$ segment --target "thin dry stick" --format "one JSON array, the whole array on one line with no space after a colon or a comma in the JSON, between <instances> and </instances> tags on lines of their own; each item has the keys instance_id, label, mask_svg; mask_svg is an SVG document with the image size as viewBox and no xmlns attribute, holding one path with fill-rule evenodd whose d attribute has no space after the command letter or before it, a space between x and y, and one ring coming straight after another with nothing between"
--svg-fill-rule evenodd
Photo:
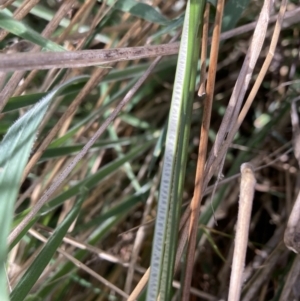
<instances>
[{"instance_id":1,"label":"thin dry stick","mask_svg":"<svg viewBox=\"0 0 300 301\"><path fill-rule=\"evenodd\" d=\"M50 187L44 194L41 198L28 214L22 221L11 233L8 240L10 245L18 235L35 216L38 212L60 185L62 182L70 173L76 165L88 151L92 146L99 138L103 133L108 126L116 117L125 105L130 101L133 96L150 74L153 70L162 57L157 57L152 63L147 70L128 93L127 93L122 101L118 105L111 114L100 127L97 131L80 152L75 157L71 163L63 170L61 174L57 176L53 183Z\"/></svg>"},{"instance_id":2,"label":"thin dry stick","mask_svg":"<svg viewBox=\"0 0 300 301\"><path fill-rule=\"evenodd\" d=\"M272 0L265 0L263 7L258 20L256 29L255 29L253 37L242 67L233 91L219 130L212 150L207 161L206 172L211 166L218 154L226 136L230 131L235 123L237 119L238 114L242 105L243 100L251 79L255 65L258 59L265 38L270 14L271 8L271 4Z\"/></svg>"},{"instance_id":3,"label":"thin dry stick","mask_svg":"<svg viewBox=\"0 0 300 301\"><path fill-rule=\"evenodd\" d=\"M241 174L240 195L238 216L234 250L232 268L229 291L228 300L233 301L239 301L240 299L241 289L243 281L243 274L246 252L248 241L248 235L254 194L256 181L252 165L248 163L241 164Z\"/></svg>"},{"instance_id":4,"label":"thin dry stick","mask_svg":"<svg viewBox=\"0 0 300 301\"><path fill-rule=\"evenodd\" d=\"M257 23L258 22L252 22L252 23L242 26L226 32L222 33L220 37L220 40L225 40L240 34L242 34L251 30L254 29ZM295 10L287 12L286 17L287 20L293 17L299 13L300 9L300 8L298 8ZM270 22L274 22L276 20L277 16L273 16L270 18ZM71 24L75 22L75 17L73 20L72 18ZM210 45L210 41L209 39L209 43Z\"/></svg>"},{"instance_id":5,"label":"thin dry stick","mask_svg":"<svg viewBox=\"0 0 300 301\"><path fill-rule=\"evenodd\" d=\"M81 13L86 7L87 3L85 1L83 4L77 12L70 22L68 26L56 40L56 43L59 44L66 40L66 38L68 34L72 29L80 17ZM32 83L32 81L39 71L38 70L35 70L31 71L22 84L23 85L19 85L14 93L14 97L22 94L30 83ZM43 85L40 90L40 91L44 91L47 89L44 89L45 81ZM56 78L55 75L51 76L52 80ZM69 9L68 7L66 12L66 14L69 10ZM101 12L101 8L100 7L99 12ZM91 30L93 29L91 24ZM46 78L50 75L48 74Z\"/></svg>"},{"instance_id":6,"label":"thin dry stick","mask_svg":"<svg viewBox=\"0 0 300 301\"><path fill-rule=\"evenodd\" d=\"M19 70L46 69L57 68L73 68L93 66L115 62L129 60L169 55L178 54L179 43L170 43L172 44L167 44L148 46L109 49L99 50L88 50L64 52L50 52L26 53L4 54L0 55L0 69L5 72Z\"/></svg>"},{"instance_id":7,"label":"thin dry stick","mask_svg":"<svg viewBox=\"0 0 300 301\"><path fill-rule=\"evenodd\" d=\"M206 158L208 142L208 134L210 123L213 98L217 65L219 46L219 40L221 29L222 19L224 7L224 0L219 0L217 6L211 51L210 65L208 73L207 88L207 98L206 96L203 112L203 119L201 129L196 175L194 195L190 207L191 213L189 225L187 259L186 271L184 279L182 298L185 301L189 300L190 289L194 263L195 250L199 216L203 187L203 182L204 170Z\"/></svg>"},{"instance_id":8,"label":"thin dry stick","mask_svg":"<svg viewBox=\"0 0 300 301\"><path fill-rule=\"evenodd\" d=\"M220 39L222 41L223 41L241 34L243 34L252 30L256 28L257 24L257 21L254 21L254 22L241 26L225 32L221 34ZM297 23L299 19L298 17L300 13L300 7L296 8L286 12L284 19L283 28L288 27L295 23ZM269 23L273 23L277 21L278 17L278 15L272 15L274 16L270 17ZM209 38L209 42L210 44L210 40Z\"/></svg>"},{"instance_id":9,"label":"thin dry stick","mask_svg":"<svg viewBox=\"0 0 300 301\"><path fill-rule=\"evenodd\" d=\"M275 27L273 35L268 54L260 71L258 76L244 105L239 115L236 123L228 134L228 135L219 153L213 162L211 166L207 176L205 180L206 186L212 177L216 169L219 165L226 152L239 128L243 121L250 108L260 86L267 72L271 62L274 55L280 32L282 25L284 15L286 10L287 0L283 0L281 6L280 11L278 15L278 19ZM211 153L213 157L213 152L211 152Z\"/></svg>"},{"instance_id":10,"label":"thin dry stick","mask_svg":"<svg viewBox=\"0 0 300 301\"><path fill-rule=\"evenodd\" d=\"M0 111L1 111L9 97L13 94L18 84L24 73L18 73L13 75L13 76L5 88L0 94ZM220 40L225 40L240 34L242 34L251 30L254 29L257 23L256 22L252 22L252 23L234 29L223 33L222 32ZM286 17L287 22L291 19L295 18L299 13L300 12L300 8L295 8L297 9L287 12ZM23 89L24 89L23 85L18 88L17 87L17 92L13 95L20 95ZM271 16L273 17L269 20L273 22L275 21L277 16ZM64 1L63 5L67 5L71 3L67 1ZM53 18L49 24L47 25L50 25L52 21L53 22L55 18ZM29 81L26 80L26 86ZM72 18L70 25L71 25L73 20ZM45 33L42 35L46 37ZM75 0L71 0L72 2ZM210 39L209 41L209 45L210 43ZM12 0L13 3L14 0ZM289 24L286 25L289 26Z\"/></svg>"},{"instance_id":11,"label":"thin dry stick","mask_svg":"<svg viewBox=\"0 0 300 301\"><path fill-rule=\"evenodd\" d=\"M293 207L290 215L288 221L284 236L284 242L288 248L296 253L300 253L300 243L299 239L300 235L300 222L299 224L300 216L300 192L299 190L295 203ZM296 103L294 99L291 106L291 121L293 129L293 148L295 156L298 162L298 166L300 166L300 136L299 117L297 112Z\"/></svg>"},{"instance_id":12,"label":"thin dry stick","mask_svg":"<svg viewBox=\"0 0 300 301\"><path fill-rule=\"evenodd\" d=\"M85 96L89 94L90 92L97 84L109 71L109 69L96 68L90 79L74 100L61 117L41 144L28 163L23 174L23 179L27 176L31 169L36 163L53 139L54 137L62 126L62 125L69 116L73 115L76 110L83 100ZM131 29L122 39L119 43L119 45L123 45L128 39L128 35L131 33ZM136 26L132 26L132 30Z\"/></svg>"},{"instance_id":13,"label":"thin dry stick","mask_svg":"<svg viewBox=\"0 0 300 301\"><path fill-rule=\"evenodd\" d=\"M283 243L280 241L276 247L263 263L264 269L258 269L253 276L251 280L245 285L244 290L247 292L243 296L243 301L250 301L257 300L258 292L259 288L265 283L269 282L271 277L274 276L274 272L278 267L278 262L287 260L287 254L289 253L286 249ZM285 301L287 300L289 299L285 299Z\"/></svg>"},{"instance_id":14,"label":"thin dry stick","mask_svg":"<svg viewBox=\"0 0 300 301\"><path fill-rule=\"evenodd\" d=\"M297 290L299 286L300 263L300 257L298 256L296 256L294 260L293 264L289 272L287 279L286 279L284 287L280 297L280 301L292 300L296 300L295 298L291 298L290 293L295 289Z\"/></svg>"},{"instance_id":15,"label":"thin dry stick","mask_svg":"<svg viewBox=\"0 0 300 301\"><path fill-rule=\"evenodd\" d=\"M83 270L99 281L106 286L121 296L126 298L129 296L113 284L108 281L97 273L91 269L74 257L62 249L58 247L57 251L71 261L74 265ZM36 231L30 228L29 232L31 235L43 242L47 242L46 238Z\"/></svg>"},{"instance_id":16,"label":"thin dry stick","mask_svg":"<svg viewBox=\"0 0 300 301\"><path fill-rule=\"evenodd\" d=\"M57 27L67 12L71 7L75 1L76 0L68 0L64 1L55 15L45 28L42 33L42 36L46 38L50 37L51 35ZM15 72L6 84L2 91L0 93L0 112L1 112L9 98L10 97L12 96L15 91L15 90L25 73L24 71L17 71L19 72ZM30 50L33 52L37 52L40 48L40 46L36 45Z\"/></svg>"},{"instance_id":17,"label":"thin dry stick","mask_svg":"<svg viewBox=\"0 0 300 301\"><path fill-rule=\"evenodd\" d=\"M133 301L137 299L141 292L143 290L147 283L149 278L150 273L150 269L149 267L142 277L139 282L136 286L133 291L128 298L127 301Z\"/></svg>"},{"instance_id":18,"label":"thin dry stick","mask_svg":"<svg viewBox=\"0 0 300 301\"><path fill-rule=\"evenodd\" d=\"M299 239L300 233L300 222L299 224L300 216L300 191L299 191L294 205L291 213L289 217L286 229L284 235L284 242L287 248L291 250L296 253L300 253L300 243Z\"/></svg>"}]
</instances>

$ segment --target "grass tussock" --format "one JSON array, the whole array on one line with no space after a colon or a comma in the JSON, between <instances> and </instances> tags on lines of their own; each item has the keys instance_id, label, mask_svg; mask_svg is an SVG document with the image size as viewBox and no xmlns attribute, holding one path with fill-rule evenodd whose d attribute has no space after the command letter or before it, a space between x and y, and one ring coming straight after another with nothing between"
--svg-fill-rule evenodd
<instances>
[{"instance_id":1,"label":"grass tussock","mask_svg":"<svg viewBox=\"0 0 300 301\"><path fill-rule=\"evenodd\" d=\"M299 22L300 6L298 1L218 1L214 3L198 1L159 0L145 1L123 0L85 1L77 0L55 1L0 1L0 110L0 154L0 300L85 300L90 301L121 300L258 300L298 300L299 259L291 250L298 252L299 196L300 133L299 120Z\"/></svg>"}]
</instances>

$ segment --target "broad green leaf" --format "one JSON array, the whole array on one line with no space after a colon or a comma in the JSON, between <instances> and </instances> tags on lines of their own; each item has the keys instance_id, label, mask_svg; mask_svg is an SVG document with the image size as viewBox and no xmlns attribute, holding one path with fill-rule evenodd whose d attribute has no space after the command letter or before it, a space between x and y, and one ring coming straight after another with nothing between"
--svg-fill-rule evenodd
<instances>
[{"instance_id":1,"label":"broad green leaf","mask_svg":"<svg viewBox=\"0 0 300 301\"><path fill-rule=\"evenodd\" d=\"M233 28L234 28L239 19L240 19L241 15L244 11L248 5L249 1L250 0L238 0L240 1L233 0L229 0L226 4L225 8L224 9L224 16L222 22L222 32L224 32Z\"/></svg>"},{"instance_id":2,"label":"broad green leaf","mask_svg":"<svg viewBox=\"0 0 300 301\"><path fill-rule=\"evenodd\" d=\"M11 301L19 301L24 299L30 291L48 264L60 245L63 239L71 225L78 215L82 204L88 191L89 190L85 190L82 194L79 199L63 221L55 230L41 251L35 259L31 264L12 292L10 296Z\"/></svg>"},{"instance_id":3,"label":"broad green leaf","mask_svg":"<svg viewBox=\"0 0 300 301\"><path fill-rule=\"evenodd\" d=\"M66 51L63 47L50 40L43 37L38 33L20 21L14 19L1 11L0 12L0 27L14 34L35 44L39 45L44 48L51 51Z\"/></svg>"},{"instance_id":4,"label":"broad green leaf","mask_svg":"<svg viewBox=\"0 0 300 301\"><path fill-rule=\"evenodd\" d=\"M12 125L7 132L0 145L0 224L0 300L8 300L5 268L5 264L7 251L7 239L13 216L14 204L18 194L21 178L36 136L37 129L45 114L49 105L55 96L65 87L78 79L74 78L60 86L56 89L52 91Z\"/></svg>"}]
</instances>

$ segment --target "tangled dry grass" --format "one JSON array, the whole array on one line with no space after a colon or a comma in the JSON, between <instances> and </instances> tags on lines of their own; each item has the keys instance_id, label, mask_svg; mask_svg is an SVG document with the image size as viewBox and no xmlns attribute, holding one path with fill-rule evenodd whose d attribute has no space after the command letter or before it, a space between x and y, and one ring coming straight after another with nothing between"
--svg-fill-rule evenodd
<instances>
[{"instance_id":1,"label":"tangled dry grass","mask_svg":"<svg viewBox=\"0 0 300 301\"><path fill-rule=\"evenodd\" d=\"M61 83L82 75L88 75L73 82L53 101L39 127L38 136L25 169L15 209L14 221L9 239L10 244L16 244L9 253L7 268L12 300L17 300L13 290L19 286L45 244L83 194L84 198L79 214L58 246L54 255L30 289L26 300L126 300L135 288L145 298L140 281L150 264L154 227L164 154L166 130L172 94L185 1L169 0L138 1L148 4L141 9L126 11L124 1L69 0L61 1L11 1L2 3L0 74L1 81L0 104L2 111L0 123L1 135L5 134L9 126L31 106ZM288 1L281 28L277 26L279 10L285 1L275 1L264 37L262 25L256 26L264 4L258 1L243 1L245 8L233 10L233 1L227 1L224 12L222 34L217 40L211 39L216 9L212 5L208 20L208 51L217 54L216 60L206 60L209 69L216 69L214 84L208 94L213 96L207 143L208 155L203 157L203 163L200 217L196 220L197 238L192 271L187 270L191 279L190 300L227 300L233 257L237 219L239 202L244 202L244 190L240 189L240 168L243 163L251 161L256 184L246 182L245 187L253 187L253 206L245 208L249 215L247 249L243 274L236 274L242 285L241 296L231 296L229 300L298 300L300 296L299 285L299 258L285 246L297 251L298 208L292 209L299 193L299 122L298 118L299 82L299 26L300 6L297 1ZM190 133L186 166L182 167L184 182L181 224L195 194L198 153L202 120L207 98L197 96L200 84L205 85L196 64L197 75L190 120ZM180 296L183 284L184 264L180 264L174 276L172 300L189 300ZM28 28L40 34L37 41L33 33L28 30L28 36L14 31L14 24L4 18L10 12L13 19L22 21ZM70 51L83 51L79 62L61 59L59 45ZM90 58L85 50L102 54L101 50L109 50L106 55L114 58L109 63ZM28 213L35 223L27 227L27 234L21 233L22 239L17 238L21 230L18 226ZM245 69L245 78L241 79L245 57L252 48L249 59L255 61L251 76L249 69ZM189 237L183 225L178 235L178 252ZM231 99L237 89L245 90L239 104L235 103L230 114ZM54 65L46 65L45 56L36 54L47 44L49 50L47 60ZM146 73L154 57L164 55L151 72ZM149 54L150 45L158 45L156 52ZM128 52L122 54L116 50L125 46ZM77 154L82 157L79 162L71 163ZM79 151L86 146L85 155ZM50 191L53 182L58 184ZM136 53L133 47L141 47ZM92 139L94 144L87 147Z\"/></svg>"}]
</instances>

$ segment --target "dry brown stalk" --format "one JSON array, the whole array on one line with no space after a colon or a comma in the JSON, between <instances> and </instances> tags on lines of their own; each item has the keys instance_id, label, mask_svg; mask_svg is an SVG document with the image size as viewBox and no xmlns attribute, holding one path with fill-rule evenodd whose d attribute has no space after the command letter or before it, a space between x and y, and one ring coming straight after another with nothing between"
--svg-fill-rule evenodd
<instances>
[{"instance_id":1,"label":"dry brown stalk","mask_svg":"<svg viewBox=\"0 0 300 301\"><path fill-rule=\"evenodd\" d=\"M64 179L68 176L76 165L83 157L91 147L98 139L103 133L108 126L116 117L122 109L131 99L136 92L144 82L155 67L162 57L157 57L143 75L137 82L130 91L126 94L124 98L118 105L112 113L99 128L93 136L79 153L67 167L56 178L53 183L29 213L15 229L11 233L9 237L9 244L11 244L18 235L35 216L42 207L61 184ZM90 80L80 94L85 94L85 90L90 90L89 85L94 85L94 81L97 81L100 74L99 75L97 71L92 81ZM51 142L52 138L53 137L49 138ZM80 97L77 98L80 100Z\"/></svg>"},{"instance_id":2,"label":"dry brown stalk","mask_svg":"<svg viewBox=\"0 0 300 301\"><path fill-rule=\"evenodd\" d=\"M94 66L116 62L122 61L161 56L177 54L179 47L179 43L173 43L171 44L166 44L150 46L134 47L97 50L88 50L64 52L50 52L26 53L4 54L0 56L0 69L5 72L19 70L46 69L57 68L76 68L81 67Z\"/></svg>"},{"instance_id":3,"label":"dry brown stalk","mask_svg":"<svg viewBox=\"0 0 300 301\"><path fill-rule=\"evenodd\" d=\"M19 72L15 72L6 84L0 93L0 112L2 111L8 100L14 93L16 88L23 77L25 73L24 71L17 71ZM49 38L51 35L55 30L63 18L69 10L75 1L76 0L65 0L58 10L52 20L48 23L46 27L43 31L41 35L46 38ZM31 50L31 52L36 52L40 50L40 46L36 45Z\"/></svg>"},{"instance_id":4,"label":"dry brown stalk","mask_svg":"<svg viewBox=\"0 0 300 301\"><path fill-rule=\"evenodd\" d=\"M232 128L236 121L245 95L249 85L254 69L255 65L257 61L265 39L270 14L271 10L271 1L265 1L258 20L256 29L255 29L252 40L239 75L236 82L235 86L230 99L224 116L220 127L212 150L207 161L206 170L211 169L212 162L218 157L220 149L224 141L227 134L231 132ZM218 164L219 164L223 157L224 156L220 156Z\"/></svg>"},{"instance_id":5,"label":"dry brown stalk","mask_svg":"<svg viewBox=\"0 0 300 301\"><path fill-rule=\"evenodd\" d=\"M241 123L249 109L251 104L264 76L267 71L276 47L286 8L286 1L283 1L277 19L277 21L268 55L264 64L264 68L262 68L260 77L259 75L257 81L254 85L253 89L256 93L250 93L238 119L239 122L234 125L233 129L229 132L226 140L218 156L214 159L212 159L215 155L214 149L211 151L210 156L212 165L208 174L207 175L209 164L206 165L205 178L203 188L205 190L217 167L219 167L220 163L233 139ZM253 51L249 53L245 60L247 66L253 71L253 59L258 57L258 45L262 45L268 23L266 19L270 13L271 4L266 2L263 8L255 30L252 42L253 47ZM181 230L190 214L190 207L188 207L181 219L180 224L180 228ZM185 245L187 237L182 236L179 241L179 245ZM246 72L242 72L242 77L249 83L249 74ZM248 66L249 55L254 56L249 60L252 61L252 66ZM179 248L176 257L181 258L180 250L184 248ZM224 126L225 129L230 127L227 121ZM229 109L232 113L233 108L231 107ZM244 81L242 85L247 85ZM238 113L238 109L233 110ZM247 79L245 78L247 73ZM245 87L243 89L245 93Z\"/></svg>"},{"instance_id":6,"label":"dry brown stalk","mask_svg":"<svg viewBox=\"0 0 300 301\"><path fill-rule=\"evenodd\" d=\"M240 195L238 215L236 230L234 251L233 255L233 259L229 291L228 300L235 301L240 301L241 290L243 282L243 273L247 248L248 240L249 226L251 217L252 205L254 196L256 180L254 174L253 166L249 163L244 163L241 167L241 174Z\"/></svg>"},{"instance_id":7,"label":"dry brown stalk","mask_svg":"<svg viewBox=\"0 0 300 301\"><path fill-rule=\"evenodd\" d=\"M212 177L215 171L218 167L227 150L244 119L247 113L250 108L260 86L273 58L282 25L283 19L285 13L287 1L286 0L282 1L280 10L270 46L267 56L256 80L246 101L236 121L236 119L231 120L230 124L224 125L223 138L224 139L226 132L226 128L230 129L226 138L223 142L222 148L217 152L218 147L215 146L210 155L211 160L206 167L207 170L210 164L210 169L207 176L206 180L207 184ZM270 3L266 3L267 5L263 7L262 22L260 25L258 21L259 30L257 32L258 36L253 38L252 44L256 45L255 51L259 50L259 45L263 46L262 45L265 35L268 23L266 21L267 15L270 11ZM214 153L218 153L217 157L213 161ZM258 58L256 53L254 57ZM247 79L247 83L249 84L249 79ZM232 108L228 109L233 112ZM238 113L238 112L235 108L235 112ZM226 123L230 121L227 119ZM246 80L246 76L244 79ZM246 81L244 84L246 85Z\"/></svg>"},{"instance_id":8,"label":"dry brown stalk","mask_svg":"<svg viewBox=\"0 0 300 301\"><path fill-rule=\"evenodd\" d=\"M200 139L199 146L197 164L194 193L194 196L191 202L190 209L191 213L189 223L186 270L184 280L182 296L182 300L186 301L189 300L191 281L193 272L196 240L198 229L198 222L200 211L201 200L203 191L204 171L206 159L208 142L208 133L210 125L211 114L214 92L215 81L218 57L222 19L225 0L219 0L217 5L216 12L215 22L214 26L210 59L210 63L208 72L207 85L206 89L207 93L205 100L203 111L203 119L201 127Z\"/></svg>"},{"instance_id":9,"label":"dry brown stalk","mask_svg":"<svg viewBox=\"0 0 300 301\"><path fill-rule=\"evenodd\" d=\"M291 299L296 300L290 296L292 291L298 289L299 282L300 266L300 257L298 256L296 256L294 260L293 264L290 270L287 278L284 285L282 292L280 296L280 301L293 300Z\"/></svg>"}]
</instances>

